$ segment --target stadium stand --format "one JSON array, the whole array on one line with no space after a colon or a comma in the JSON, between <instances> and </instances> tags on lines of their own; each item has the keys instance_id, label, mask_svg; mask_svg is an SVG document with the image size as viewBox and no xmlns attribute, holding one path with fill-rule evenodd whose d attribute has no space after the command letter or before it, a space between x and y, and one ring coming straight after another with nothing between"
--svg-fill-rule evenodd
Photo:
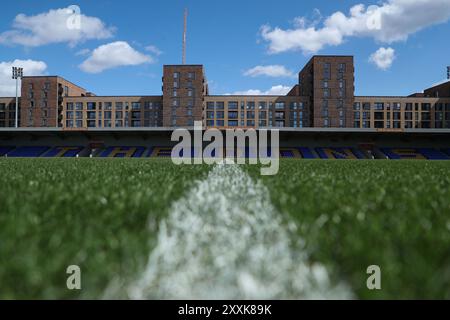
<instances>
[{"instance_id":1,"label":"stadium stand","mask_svg":"<svg viewBox=\"0 0 450 320\"><path fill-rule=\"evenodd\" d=\"M22 147L18 147L12 151L8 152L7 155L9 157L39 157L44 154L44 153L50 149L50 147L46 146L20 146Z\"/></svg>"},{"instance_id":2,"label":"stadium stand","mask_svg":"<svg viewBox=\"0 0 450 320\"><path fill-rule=\"evenodd\" d=\"M0 146L0 156L4 156L9 152L15 148L16 147L6 146Z\"/></svg>"},{"instance_id":3,"label":"stadium stand","mask_svg":"<svg viewBox=\"0 0 450 320\"><path fill-rule=\"evenodd\" d=\"M120 147L109 147L99 152L99 157L105 157L126 158L137 158L142 157L146 149L145 147L140 147L122 146Z\"/></svg>"},{"instance_id":4,"label":"stadium stand","mask_svg":"<svg viewBox=\"0 0 450 320\"><path fill-rule=\"evenodd\" d=\"M43 157L75 157L80 154L84 147L66 147L60 146L62 147L57 147L53 148L41 156Z\"/></svg>"},{"instance_id":5,"label":"stadium stand","mask_svg":"<svg viewBox=\"0 0 450 320\"><path fill-rule=\"evenodd\" d=\"M155 147L150 149L149 154L148 152L149 157L171 157L172 148L170 147Z\"/></svg>"},{"instance_id":6,"label":"stadium stand","mask_svg":"<svg viewBox=\"0 0 450 320\"><path fill-rule=\"evenodd\" d=\"M386 155L388 159L394 160L405 159L428 160L446 160L450 159L446 154L436 149L432 148L380 148L380 151Z\"/></svg>"},{"instance_id":7,"label":"stadium stand","mask_svg":"<svg viewBox=\"0 0 450 320\"><path fill-rule=\"evenodd\" d=\"M315 148L315 150L321 159L365 159L365 157L361 151L355 148L346 147L344 148L337 148L323 147L321 148Z\"/></svg>"}]
</instances>

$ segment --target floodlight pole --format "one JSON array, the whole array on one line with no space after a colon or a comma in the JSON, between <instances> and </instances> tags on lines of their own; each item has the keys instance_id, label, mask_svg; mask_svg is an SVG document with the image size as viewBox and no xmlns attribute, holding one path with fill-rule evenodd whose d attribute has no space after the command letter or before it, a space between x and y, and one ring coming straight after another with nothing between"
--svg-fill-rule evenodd
<instances>
[{"instance_id":1,"label":"floodlight pole","mask_svg":"<svg viewBox=\"0 0 450 320\"><path fill-rule=\"evenodd\" d=\"M18 83L19 79L22 79L23 75L23 68L13 67L12 68L12 78L16 80L16 91L15 110L15 128L18 128L18 114L19 110L18 105Z\"/></svg>"}]
</instances>

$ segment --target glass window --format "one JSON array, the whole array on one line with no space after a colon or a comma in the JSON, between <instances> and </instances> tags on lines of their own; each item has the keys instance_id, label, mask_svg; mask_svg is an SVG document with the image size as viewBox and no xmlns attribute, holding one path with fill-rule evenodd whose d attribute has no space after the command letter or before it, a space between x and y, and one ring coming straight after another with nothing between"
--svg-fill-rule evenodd
<instances>
[{"instance_id":1,"label":"glass window","mask_svg":"<svg viewBox=\"0 0 450 320\"><path fill-rule=\"evenodd\" d=\"M214 102L207 102L207 109L212 110L214 110L215 104Z\"/></svg>"},{"instance_id":2,"label":"glass window","mask_svg":"<svg viewBox=\"0 0 450 320\"><path fill-rule=\"evenodd\" d=\"M216 118L223 119L224 117L224 112L222 111L216 111Z\"/></svg>"},{"instance_id":3,"label":"glass window","mask_svg":"<svg viewBox=\"0 0 450 320\"><path fill-rule=\"evenodd\" d=\"M67 103L67 110L74 110L74 104L72 103Z\"/></svg>"},{"instance_id":4,"label":"glass window","mask_svg":"<svg viewBox=\"0 0 450 320\"><path fill-rule=\"evenodd\" d=\"M180 75L180 73L178 72L174 72L173 74L173 78L176 79L178 79Z\"/></svg>"},{"instance_id":5,"label":"glass window","mask_svg":"<svg viewBox=\"0 0 450 320\"><path fill-rule=\"evenodd\" d=\"M237 110L238 108L238 102L236 101L229 101L228 104L228 109L231 110Z\"/></svg>"},{"instance_id":6,"label":"glass window","mask_svg":"<svg viewBox=\"0 0 450 320\"><path fill-rule=\"evenodd\" d=\"M216 102L216 109L218 109L223 110L224 108L224 102Z\"/></svg>"},{"instance_id":7,"label":"glass window","mask_svg":"<svg viewBox=\"0 0 450 320\"><path fill-rule=\"evenodd\" d=\"M258 108L261 110L265 110L267 107L267 103L264 101L260 101L258 104Z\"/></svg>"},{"instance_id":8,"label":"glass window","mask_svg":"<svg viewBox=\"0 0 450 320\"><path fill-rule=\"evenodd\" d=\"M87 102L87 109L90 110L95 110L96 108L96 103L94 102Z\"/></svg>"},{"instance_id":9,"label":"glass window","mask_svg":"<svg viewBox=\"0 0 450 320\"><path fill-rule=\"evenodd\" d=\"M228 118L231 119L238 119L238 112L236 111L229 111L228 114Z\"/></svg>"},{"instance_id":10,"label":"glass window","mask_svg":"<svg viewBox=\"0 0 450 320\"><path fill-rule=\"evenodd\" d=\"M276 102L275 105L275 109L285 109L285 102Z\"/></svg>"}]
</instances>

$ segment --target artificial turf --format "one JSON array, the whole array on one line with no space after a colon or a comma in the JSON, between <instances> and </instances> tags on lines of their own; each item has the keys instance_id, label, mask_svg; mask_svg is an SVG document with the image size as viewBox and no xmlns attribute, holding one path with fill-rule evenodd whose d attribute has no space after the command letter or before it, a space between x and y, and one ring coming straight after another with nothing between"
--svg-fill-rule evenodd
<instances>
[{"instance_id":1,"label":"artificial turf","mask_svg":"<svg viewBox=\"0 0 450 320\"><path fill-rule=\"evenodd\" d=\"M108 286L116 280L131 281L145 264L154 242L158 223L167 213L172 202L184 195L194 181L205 177L210 168L206 166L175 166L169 160L145 159L0 159L0 299L25 298L102 298ZM272 202L288 221L294 221L298 226L298 236L304 240L313 260L325 264L330 271L333 279L347 283L358 298L450 298L450 162L412 161L330 161L282 160L279 173L275 176L260 177L258 166L246 166L245 170L256 180L261 180L270 192ZM82 291L71 291L66 288L66 267L73 263L82 268ZM366 288L366 267L376 264L382 268L382 291L371 291Z\"/></svg>"},{"instance_id":2,"label":"artificial turf","mask_svg":"<svg viewBox=\"0 0 450 320\"><path fill-rule=\"evenodd\" d=\"M80 298L101 298L107 286L115 279L131 279L146 262L159 220L164 217L172 201L180 197L194 179L202 177L209 169L203 166L193 166L177 167L168 160L108 159L1 159L0 164L0 291L0 299L25 298L29 299ZM66 287L66 268L70 265L79 265L82 271L82 290L69 291Z\"/></svg>"},{"instance_id":3,"label":"artificial turf","mask_svg":"<svg viewBox=\"0 0 450 320\"><path fill-rule=\"evenodd\" d=\"M307 161L283 160L278 175L262 177L264 184L269 188L273 204L299 225L298 233L305 240L312 259L324 263L331 271L336 280L342 280L348 283L358 298L367 299L450 299L450 162L419 161ZM381 269L381 290L367 290L366 281L369 276L366 272L369 265L378 265ZM251 166L250 171L253 177L259 178L259 171Z\"/></svg>"}]
</instances>

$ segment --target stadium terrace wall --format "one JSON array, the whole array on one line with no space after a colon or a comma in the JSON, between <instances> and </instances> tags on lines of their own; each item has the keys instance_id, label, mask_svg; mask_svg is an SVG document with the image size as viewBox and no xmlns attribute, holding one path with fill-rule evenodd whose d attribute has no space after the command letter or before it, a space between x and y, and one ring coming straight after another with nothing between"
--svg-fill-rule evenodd
<instances>
[{"instance_id":1,"label":"stadium terrace wall","mask_svg":"<svg viewBox=\"0 0 450 320\"><path fill-rule=\"evenodd\" d=\"M450 128L450 81L427 89L422 93L404 97L360 97L354 95L354 60L352 56L314 56L299 73L298 82L286 95L274 96L252 96L210 95L203 65L163 65L162 95L152 96L97 96L78 86L58 76L23 77L19 110L20 128L53 128L76 129L99 128L147 128L192 126L194 121L203 121L204 126L222 128L345 128L404 129L418 128L429 129L441 129ZM14 127L15 104L11 98L0 98L0 127Z\"/></svg>"},{"instance_id":2,"label":"stadium terrace wall","mask_svg":"<svg viewBox=\"0 0 450 320\"><path fill-rule=\"evenodd\" d=\"M281 128L280 133L280 156L290 158L325 159L415 159L450 160L450 130L416 129L397 131L383 131L371 129L323 129L311 128L299 129ZM0 129L0 156L15 157L153 157L170 157L172 148L176 144L170 140L174 128L163 128L150 129L140 128L126 128L120 129L98 128L81 130L51 129L44 128L36 129ZM244 150L240 152L249 152L249 150Z\"/></svg>"}]
</instances>

